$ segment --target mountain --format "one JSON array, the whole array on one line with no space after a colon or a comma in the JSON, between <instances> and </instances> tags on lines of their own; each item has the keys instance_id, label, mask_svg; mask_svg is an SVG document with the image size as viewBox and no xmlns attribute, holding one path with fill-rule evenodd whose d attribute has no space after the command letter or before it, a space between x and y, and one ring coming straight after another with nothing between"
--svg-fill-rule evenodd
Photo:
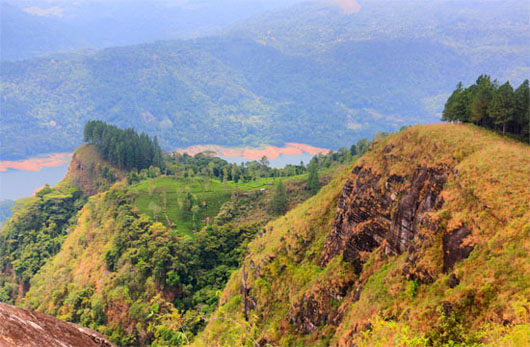
<instances>
[{"instance_id":1,"label":"mountain","mask_svg":"<svg viewBox=\"0 0 530 347\"><path fill-rule=\"evenodd\" d=\"M115 345L109 341L103 336L95 331L77 326L71 323L67 323L50 316L40 313L27 310L2 303L0 303L0 316L2 320L2 324L0 327L0 343L4 346L29 346L52 347L59 345L67 347L86 346L84 347L98 346L111 347Z\"/></svg>"},{"instance_id":2,"label":"mountain","mask_svg":"<svg viewBox=\"0 0 530 347\"><path fill-rule=\"evenodd\" d=\"M55 187L46 186L31 197L17 202L14 215L6 222L0 233L0 301L19 305L97 330L119 345L179 345L190 339L203 328L208 316L216 307L218 295L246 252L246 245L271 219L311 197L314 193L306 187L308 169L302 165L289 165L282 169L269 168L266 158L243 165L230 164L205 152L194 156L165 154L164 166L126 172L115 163L103 159L102 150L114 151L123 147L120 142L110 149L95 142L83 145L74 152L66 178ZM312 162L312 183L314 187L327 183L337 166L352 160L350 150L317 156ZM142 145L140 141L126 149L136 151ZM283 196L277 194L278 187L283 187ZM276 208L277 200L283 204L281 210Z\"/></svg>"},{"instance_id":3,"label":"mountain","mask_svg":"<svg viewBox=\"0 0 530 347\"><path fill-rule=\"evenodd\" d=\"M345 42L396 39L423 39L453 47L477 59L482 55L497 52L511 53L528 51L527 39L529 10L525 1L516 0L500 1L487 1L477 0L463 1L379 0L343 0L339 1L310 1L294 5L287 9L268 11L241 21L227 28L224 33L232 36L250 38L292 54L300 54L304 55L326 51Z\"/></svg>"},{"instance_id":4,"label":"mountain","mask_svg":"<svg viewBox=\"0 0 530 347\"><path fill-rule=\"evenodd\" d=\"M211 34L236 21L261 11L283 8L298 1L296 0L281 1L271 0L263 1L229 0L203 1L199 0L181 1L158 1L148 2L132 0L99 1L83 0L74 2L61 0L52 1L30 0L5 0L0 4L1 24L1 45L0 56L1 60L17 60L75 50L128 45L161 40L196 37Z\"/></svg>"},{"instance_id":5,"label":"mountain","mask_svg":"<svg viewBox=\"0 0 530 347\"><path fill-rule=\"evenodd\" d=\"M366 346L395 344L409 346L482 345L523 346L530 336L530 323L528 318L530 230L529 185L530 150L529 146L504 139L478 127L456 124L415 126L377 142L371 151L327 185L314 197L266 226L265 231L248 245L249 251L239 270L233 274L221 297L219 306L196 341L195 345L303 345Z\"/></svg>"},{"instance_id":6,"label":"mountain","mask_svg":"<svg viewBox=\"0 0 530 347\"><path fill-rule=\"evenodd\" d=\"M248 343L280 345L376 345L391 341L408 346L494 344L517 346L530 335L527 311L530 282L529 244L529 146L499 136L490 131L467 124L438 124L410 127L387 137L381 134L372 143L362 142L348 150L317 156L307 168L292 165L280 170L268 168L265 161L238 166L207 155L165 157L165 175L157 167L126 173L98 157L98 146L90 143L77 149L65 180L55 187L46 187L34 197L18 202L14 214L0 232L0 301L12 303L99 331L119 345L244 345ZM315 196L309 188L307 169L323 186ZM276 212L275 202L285 198L289 212Z\"/></svg>"},{"instance_id":7,"label":"mountain","mask_svg":"<svg viewBox=\"0 0 530 347\"><path fill-rule=\"evenodd\" d=\"M308 3L243 22L224 35L192 40L160 42L12 62L3 62L0 67L3 126L0 130L3 159L17 159L44 153L74 150L81 142L81 129L87 120L98 119L157 135L163 147L169 149L197 144L213 144L233 146L254 146L295 142L330 148L339 148L380 131L395 131L407 124L430 123L438 120L444 101L458 81L470 82L482 72L519 84L529 69L527 57L530 52L525 40L529 25L520 17L524 10L517 1L511 8L495 1L484 7L450 2L409 2L362 3L359 12L349 13L327 3ZM455 16L450 25L437 21L436 15ZM411 8L419 19L408 21Z\"/></svg>"}]
</instances>

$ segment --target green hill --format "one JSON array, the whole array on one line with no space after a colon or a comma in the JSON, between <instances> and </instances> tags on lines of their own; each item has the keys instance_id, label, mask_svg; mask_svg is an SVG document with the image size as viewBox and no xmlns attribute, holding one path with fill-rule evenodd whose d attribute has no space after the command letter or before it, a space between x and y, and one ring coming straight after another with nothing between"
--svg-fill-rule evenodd
<instances>
[{"instance_id":1,"label":"green hill","mask_svg":"<svg viewBox=\"0 0 530 347\"><path fill-rule=\"evenodd\" d=\"M451 124L413 127L378 142L369 153L325 187L317 195L265 227L266 232L248 244L249 252L238 271L233 274L221 297L219 306L205 329L195 341L195 345L302 345L363 346L388 345L411 346L471 345L524 346L530 338L529 302L530 244L529 182L530 150L527 145L516 143L474 126Z\"/></svg>"},{"instance_id":2,"label":"green hill","mask_svg":"<svg viewBox=\"0 0 530 347\"><path fill-rule=\"evenodd\" d=\"M246 245L274 215L267 212L272 193L269 185L274 179L263 179L255 183L225 185L217 181L206 182L160 177L129 186L124 182L117 183L109 191L93 196L83 207L58 253L31 279L29 289L22 301L23 305L100 331L121 345L134 345L154 342L176 344L192 338L203 326L206 318L215 308L218 295L246 250ZM292 205L308 197L303 176L286 180ZM197 203L190 211L186 206L188 192ZM153 206L158 203L158 212Z\"/></svg>"},{"instance_id":3,"label":"green hill","mask_svg":"<svg viewBox=\"0 0 530 347\"><path fill-rule=\"evenodd\" d=\"M193 157L164 154L164 173L157 167L125 173L102 160L96 146L84 145L75 152L67 178L56 187L46 187L35 196L18 202L13 214L0 233L0 300L20 305L99 331L120 345L327 345L402 345L407 346L454 345L490 345L519 346L528 340L530 325L528 314L530 280L529 245L529 147L475 126L459 124L440 124L408 128L388 137L378 136L361 159L343 151L315 158L309 167L293 166L282 169L269 169L264 161L238 166L203 153ZM285 187L289 212L282 216L275 212L276 188L280 180ZM308 172L324 185L316 195L310 190Z\"/></svg>"},{"instance_id":4,"label":"green hill","mask_svg":"<svg viewBox=\"0 0 530 347\"><path fill-rule=\"evenodd\" d=\"M322 183L326 184L338 166L353 159L350 151L333 152L328 155L319 155L312 160L311 171L314 178L319 179L314 190L307 188L308 176L305 165L288 165L282 169L270 168L266 159L239 165L228 163L205 152L194 156L164 153L160 166L125 171L102 158L103 149L120 159L122 154L139 153L149 138L124 147L120 142L106 143L107 131L125 132L132 138L131 131L115 129L104 124L103 141L95 135L92 144L82 145L75 151L65 179L55 187L46 186L33 197L18 201L11 217L0 232L0 301L21 305L100 331L120 345L177 345L192 339L203 327L208 317L215 308L223 287L246 253L246 245L271 220L281 213L274 210L276 187L282 182L287 210L311 197ZM320 176L315 176L316 167L320 167Z\"/></svg>"}]
</instances>

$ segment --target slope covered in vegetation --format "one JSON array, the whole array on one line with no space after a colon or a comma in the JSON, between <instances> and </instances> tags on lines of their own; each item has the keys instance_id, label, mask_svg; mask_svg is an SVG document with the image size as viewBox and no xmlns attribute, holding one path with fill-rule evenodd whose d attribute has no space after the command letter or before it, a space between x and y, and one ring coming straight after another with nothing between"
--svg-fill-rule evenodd
<instances>
[{"instance_id":1,"label":"slope covered in vegetation","mask_svg":"<svg viewBox=\"0 0 530 347\"><path fill-rule=\"evenodd\" d=\"M468 125L450 124L413 127L378 142L371 151L312 198L266 226L266 232L249 244L249 252L238 271L233 274L221 297L219 306L204 331L195 341L196 345L326 345L347 346L399 345L404 346L488 344L519 347L530 338L529 298L530 278L530 205L530 147L501 138L489 131Z\"/></svg>"},{"instance_id":2,"label":"slope covered in vegetation","mask_svg":"<svg viewBox=\"0 0 530 347\"><path fill-rule=\"evenodd\" d=\"M73 155L66 178L56 187L47 187L23 203L0 234L0 300L12 302L100 331L120 345L179 345L187 342L203 328L232 272L237 269L246 252L247 245L266 223L314 195L322 184L326 184L336 168L366 150L369 142L365 139L350 148L314 157L310 165L288 165L281 169L269 167L267 159L236 165L202 152L194 156L167 153L160 155L161 165L125 171L102 159L103 147L96 144L81 145ZM142 141L141 136L128 147L129 152L138 153L150 141ZM120 141L108 141L108 153L125 153ZM94 131L94 122L88 128L94 139L105 137L103 132Z\"/></svg>"},{"instance_id":3,"label":"slope covered in vegetation","mask_svg":"<svg viewBox=\"0 0 530 347\"><path fill-rule=\"evenodd\" d=\"M167 194L168 201L178 206L161 206L168 219L158 217L142 207L143 201L153 199L165 188L174 192L185 186L185 182L160 177L153 180L155 196L142 189L146 182L128 187L125 182L115 184L109 191L92 197L82 209L75 227L66 239L61 250L31 281L31 288L22 301L34 309L99 330L121 345L153 343L177 345L185 342L200 330L209 314L215 309L218 296L232 271L236 269L246 250L246 245L274 215L266 212L273 193L259 190L262 185L241 186L238 191L219 184L210 184L211 194L195 194L193 189L174 195ZM304 190L305 182L302 176L286 182L293 205L307 198L310 192ZM179 198L190 193L206 205L198 205L197 212L179 215ZM193 226L202 217L201 228Z\"/></svg>"},{"instance_id":4,"label":"slope covered in vegetation","mask_svg":"<svg viewBox=\"0 0 530 347\"><path fill-rule=\"evenodd\" d=\"M30 280L51 257L58 253L71 227L76 223L77 213L87 201L88 196L107 189L117 180L123 177L123 172L102 159L96 148L91 145L83 145L74 152L67 175L57 186L51 187L47 185L38 191L35 196L18 200L13 208L14 214L2 227L0 234L0 301L12 303L21 299L30 287Z\"/></svg>"}]
</instances>

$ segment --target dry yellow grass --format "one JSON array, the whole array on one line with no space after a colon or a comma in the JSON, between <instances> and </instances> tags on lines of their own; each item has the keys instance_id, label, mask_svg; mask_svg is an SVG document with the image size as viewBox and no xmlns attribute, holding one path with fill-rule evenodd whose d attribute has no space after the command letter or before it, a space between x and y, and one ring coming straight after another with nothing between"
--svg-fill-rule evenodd
<instances>
[{"instance_id":1,"label":"dry yellow grass","mask_svg":"<svg viewBox=\"0 0 530 347\"><path fill-rule=\"evenodd\" d=\"M262 339L278 345L325 344L329 342L340 345L346 341L355 342L362 346L388 345L420 346L446 338L433 335L436 331L460 336L462 344L479 342L494 345L501 341L508 346L530 338L530 256L530 147L473 126L457 124L438 124L411 128L382 140L357 163L382 176L381 182L394 173L409 178L417 166L432 167L446 166L450 168L442 194L445 201L441 209L430 213L442 228L439 234L427 235L430 244L418 262L434 275L434 283L415 287L402 276L401 271L405 256L386 258L372 254L359 278L366 284L357 302L340 304L346 315L338 327L326 323L311 335L298 334L288 320L289 312L300 297L314 289L324 280L331 285L350 271L342 259L335 259L322 269L316 266L325 238L331 231L337 200L350 170L344 171L316 196L267 226L267 232L249 245L249 253L244 263L248 286L257 302L257 309L250 312L248 323L243 319L240 290L242 270L234 273L223 294L219 308L195 343L213 345L251 344ZM454 272L461 281L454 289L447 286L448 274L442 274L442 233L464 225L473 233L466 241L475 247L469 258L455 265ZM457 325L443 319L440 309L443 302L449 302L462 315ZM372 324L373 330L351 335L355 326Z\"/></svg>"}]
</instances>

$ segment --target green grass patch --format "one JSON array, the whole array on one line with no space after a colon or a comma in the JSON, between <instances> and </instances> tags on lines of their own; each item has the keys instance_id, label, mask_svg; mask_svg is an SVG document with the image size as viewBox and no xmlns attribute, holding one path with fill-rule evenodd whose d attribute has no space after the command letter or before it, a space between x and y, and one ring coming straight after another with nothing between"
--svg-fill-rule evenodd
<instances>
[{"instance_id":1,"label":"green grass patch","mask_svg":"<svg viewBox=\"0 0 530 347\"><path fill-rule=\"evenodd\" d=\"M287 178L262 178L248 182L218 181L220 180L201 177L176 179L169 177L161 177L145 180L128 188L136 197L136 207L140 213L147 215L153 220L157 220L166 226L177 230L182 235L193 237L194 230L199 230L207 224L208 218L212 220L218 213L222 205L229 200L232 193L237 192L243 193L252 191L273 190L280 180L302 179L305 175L300 175Z\"/></svg>"}]
</instances>

